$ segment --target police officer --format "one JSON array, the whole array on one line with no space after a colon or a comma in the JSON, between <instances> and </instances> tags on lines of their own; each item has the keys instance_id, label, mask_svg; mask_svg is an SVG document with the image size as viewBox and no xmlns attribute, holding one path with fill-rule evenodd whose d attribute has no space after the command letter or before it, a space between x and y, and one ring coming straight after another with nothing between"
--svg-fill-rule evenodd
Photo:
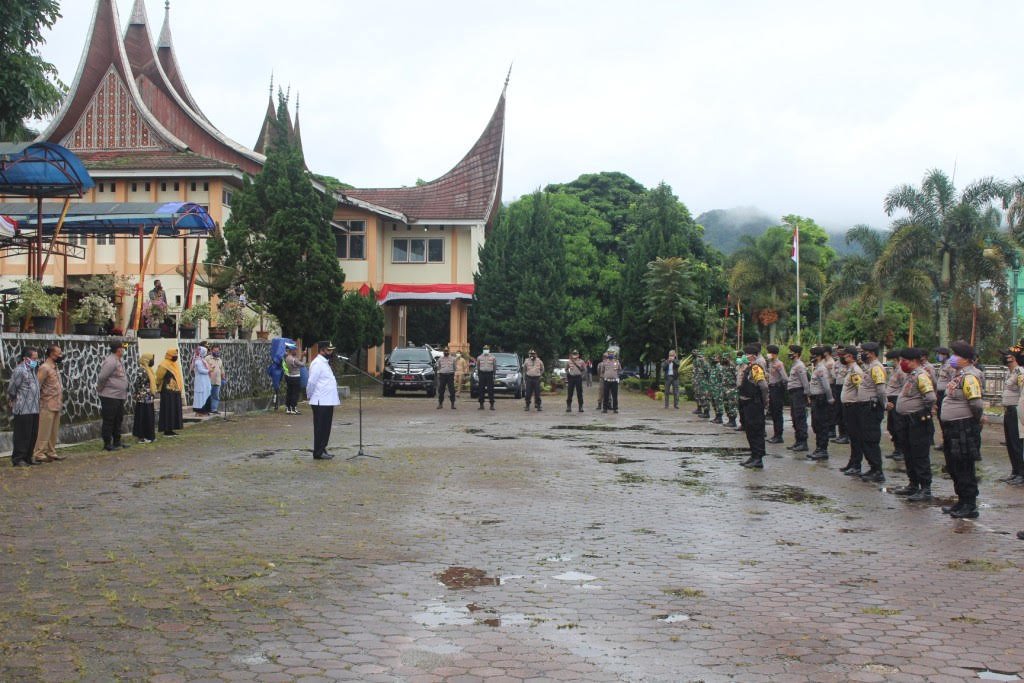
<instances>
[{"instance_id":1,"label":"police officer","mask_svg":"<svg viewBox=\"0 0 1024 683\"><path fill-rule=\"evenodd\" d=\"M749 459L741 464L745 467L755 469L763 469L763 460L765 456L765 407L769 399L769 390L764 369L756 361L759 349L756 344L749 344L743 348L748 361L744 366L739 392L739 402L743 417L743 423L751 455Z\"/></svg>"},{"instance_id":2,"label":"police officer","mask_svg":"<svg viewBox=\"0 0 1024 683\"><path fill-rule=\"evenodd\" d=\"M670 394L674 399L674 408L679 409L679 365L675 348L668 352L667 357L662 363L662 367L664 378L664 408L668 409Z\"/></svg>"},{"instance_id":3,"label":"police officer","mask_svg":"<svg viewBox=\"0 0 1024 683\"><path fill-rule=\"evenodd\" d=\"M526 383L525 400L525 411L529 412L530 408L531 396L533 398L535 407L538 412L542 411L541 402L541 380L544 370L544 365L541 359L539 359L535 350L531 349L528 354L528 358L523 362L523 369Z\"/></svg>"},{"instance_id":4,"label":"police officer","mask_svg":"<svg viewBox=\"0 0 1024 683\"><path fill-rule=\"evenodd\" d=\"M828 451L829 437L832 426L833 405L836 401L831 388L831 375L826 364L825 349L821 346L815 346L810 349L813 368L809 384L809 390L811 405L811 422L816 442L816 450L805 457L810 460L817 461L827 460L829 456Z\"/></svg>"},{"instance_id":5,"label":"police officer","mask_svg":"<svg viewBox=\"0 0 1024 683\"><path fill-rule=\"evenodd\" d=\"M836 434L832 439L835 444L846 445L850 443L846 428L846 421L843 413L844 405L841 399L842 390L846 377L846 366L841 360L843 346L836 346L834 352L832 346L826 346L827 353L826 358L826 364L831 374L831 386L834 398L832 418Z\"/></svg>"},{"instance_id":6,"label":"police officer","mask_svg":"<svg viewBox=\"0 0 1024 683\"><path fill-rule=\"evenodd\" d=\"M943 447L947 471L951 476L958 499L955 505L942 507L943 512L955 518L976 518L979 514L977 506L978 484L975 469L975 461L980 460L981 424L983 415L982 374L972 365L975 355L973 347L965 341L956 341L950 347L952 353L948 361L952 373L949 377L944 398L940 408L940 424L943 434Z\"/></svg>"},{"instance_id":7,"label":"police officer","mask_svg":"<svg viewBox=\"0 0 1024 683\"><path fill-rule=\"evenodd\" d=\"M720 355L714 354L709 357L709 394L711 402L715 415L711 422L717 424L723 424L724 404L723 369L720 364Z\"/></svg>"},{"instance_id":8,"label":"police officer","mask_svg":"<svg viewBox=\"0 0 1024 683\"><path fill-rule=\"evenodd\" d=\"M610 407L614 413L618 413L618 393L620 377L622 367L614 352L609 351L601 369L601 374L602 382L605 392L602 401L603 413L607 413Z\"/></svg>"},{"instance_id":9,"label":"police officer","mask_svg":"<svg viewBox=\"0 0 1024 683\"><path fill-rule=\"evenodd\" d=\"M456 408L455 403L455 381L454 381L456 366L456 362L454 357L450 355L449 347L443 348L443 355L437 359L436 365L438 382L438 400L437 409L441 409L443 406L446 388L448 391L452 410Z\"/></svg>"},{"instance_id":10,"label":"police officer","mask_svg":"<svg viewBox=\"0 0 1024 683\"><path fill-rule=\"evenodd\" d=\"M1021 390L1024 385L1024 349L1020 346L1014 346L1001 352L1008 370L1005 380L1001 401L1004 411L1003 422L1004 438L1011 467L1010 475L999 480L1006 483L1019 484L1024 483L1024 460L1018 420L1018 407L1021 397Z\"/></svg>"},{"instance_id":11,"label":"police officer","mask_svg":"<svg viewBox=\"0 0 1024 683\"><path fill-rule=\"evenodd\" d=\"M899 351L893 349L885 354L886 359L892 362L892 370L886 383L887 429L893 445L893 452L885 457L897 460L904 460L904 445L901 440L904 431L897 423L902 419L900 414L894 408L907 377L901 368L902 364Z\"/></svg>"},{"instance_id":12,"label":"police officer","mask_svg":"<svg viewBox=\"0 0 1024 683\"><path fill-rule=\"evenodd\" d=\"M949 348L943 347L938 347L934 349L936 359L935 368L935 386L937 398L937 411L941 412L941 407L945 396L948 383L950 378L953 373L953 369L947 364L951 353ZM936 450L944 450L941 443L936 446Z\"/></svg>"},{"instance_id":13,"label":"police officer","mask_svg":"<svg viewBox=\"0 0 1024 683\"><path fill-rule=\"evenodd\" d=\"M693 366L693 376L694 394L697 405L697 414L702 417L706 418L710 417L710 395L709 390L710 366L703 352L697 352Z\"/></svg>"},{"instance_id":14,"label":"police officer","mask_svg":"<svg viewBox=\"0 0 1024 683\"><path fill-rule=\"evenodd\" d=\"M861 476L861 466L864 456L863 448L858 421L859 417L859 401L860 387L864 380L866 375L857 362L858 350L855 346L847 346L838 351L839 359L843 366L843 374L844 378L840 399L843 405L841 413L846 425L846 429L850 447L850 455L847 465L839 471L849 476Z\"/></svg>"},{"instance_id":15,"label":"police officer","mask_svg":"<svg viewBox=\"0 0 1024 683\"><path fill-rule=\"evenodd\" d=\"M858 424L864 458L870 466L870 470L861 476L861 480L879 483L886 481L883 470L880 442L881 438L881 422L885 413L886 397L886 372L878 357L880 349L876 342L865 342L861 345L862 351L861 358L864 364L865 381L861 382L859 389L859 400L860 412Z\"/></svg>"},{"instance_id":16,"label":"police officer","mask_svg":"<svg viewBox=\"0 0 1024 683\"><path fill-rule=\"evenodd\" d=\"M925 353L919 348L906 348L899 352L899 364L905 378L894 405L887 406L891 413L896 412L900 418L894 423L900 432L897 442L903 448L904 460L909 481L907 485L894 490L895 495L906 496L908 501L917 502L931 500L931 478L930 447L933 429L932 409L936 401L934 386L922 363Z\"/></svg>"},{"instance_id":17,"label":"police officer","mask_svg":"<svg viewBox=\"0 0 1024 683\"><path fill-rule=\"evenodd\" d=\"M588 372L586 362L581 359L578 350L574 349L570 352L569 362L566 367L566 383L567 389L566 412L571 412L571 407L574 390L576 394L578 406L578 412L583 412L583 390L582 388L584 375Z\"/></svg>"},{"instance_id":18,"label":"police officer","mask_svg":"<svg viewBox=\"0 0 1024 683\"><path fill-rule=\"evenodd\" d=\"M789 357L792 362L786 386L789 395L791 419L795 434L795 444L787 449L796 452L804 452L808 451L807 441L808 437L806 413L806 407L809 401L810 385L807 370L802 358L802 345L789 345Z\"/></svg>"},{"instance_id":19,"label":"police officer","mask_svg":"<svg viewBox=\"0 0 1024 683\"><path fill-rule=\"evenodd\" d=\"M479 410L483 410L484 407L485 395L489 395L490 406L490 410L495 410L494 378L496 366L496 361L495 356L491 355L489 346L485 345L476 360L476 364L478 379L478 388Z\"/></svg>"},{"instance_id":20,"label":"police officer","mask_svg":"<svg viewBox=\"0 0 1024 683\"><path fill-rule=\"evenodd\" d=\"M783 443L783 421L784 401L787 385L787 376L785 365L778 357L779 347L773 344L766 346L767 354L767 378L769 389L769 412L771 417L773 429L773 436L766 442L774 444Z\"/></svg>"}]
</instances>

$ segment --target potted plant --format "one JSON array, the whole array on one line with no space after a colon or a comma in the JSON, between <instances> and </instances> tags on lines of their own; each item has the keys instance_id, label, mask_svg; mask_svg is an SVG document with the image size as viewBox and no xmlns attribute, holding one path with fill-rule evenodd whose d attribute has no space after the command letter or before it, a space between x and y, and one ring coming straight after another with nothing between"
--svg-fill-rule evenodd
<instances>
[{"instance_id":1,"label":"potted plant","mask_svg":"<svg viewBox=\"0 0 1024 683\"><path fill-rule=\"evenodd\" d=\"M13 333L21 332L21 319L17 317L17 301L13 299L9 299L0 304L0 310L3 314L3 322L4 332Z\"/></svg>"},{"instance_id":2,"label":"potted plant","mask_svg":"<svg viewBox=\"0 0 1024 683\"><path fill-rule=\"evenodd\" d=\"M56 319L60 312L60 307L64 294L47 294L41 283L33 279L23 279L18 282L20 300L15 310L15 316L20 319L31 318L33 322L33 332L40 334L51 334L55 331Z\"/></svg>"},{"instance_id":3,"label":"potted plant","mask_svg":"<svg viewBox=\"0 0 1024 683\"><path fill-rule=\"evenodd\" d=\"M105 325L114 319L116 312L113 305L107 297L96 294L88 294L81 299L71 316L71 320L75 325L75 334L99 335Z\"/></svg>"},{"instance_id":4,"label":"potted plant","mask_svg":"<svg viewBox=\"0 0 1024 683\"><path fill-rule=\"evenodd\" d=\"M167 316L167 306L166 302L160 299L148 299L143 303L142 312L142 317L143 327L139 329L139 338L160 338L161 334L161 327Z\"/></svg>"},{"instance_id":5,"label":"potted plant","mask_svg":"<svg viewBox=\"0 0 1024 683\"><path fill-rule=\"evenodd\" d=\"M260 316L256 315L245 315L240 326L238 336L239 339L251 339L253 331L259 324L260 320Z\"/></svg>"},{"instance_id":6,"label":"potted plant","mask_svg":"<svg viewBox=\"0 0 1024 683\"><path fill-rule=\"evenodd\" d=\"M196 304L183 311L179 317L179 334L182 339L192 339L196 338L196 330L198 326L198 322L202 320L210 320L210 305L207 303Z\"/></svg>"},{"instance_id":7,"label":"potted plant","mask_svg":"<svg viewBox=\"0 0 1024 683\"><path fill-rule=\"evenodd\" d=\"M210 328L210 338L223 339L228 338L231 332L243 323L244 311L242 305L236 300L229 299L221 303L218 309L217 318L217 325Z\"/></svg>"}]
</instances>

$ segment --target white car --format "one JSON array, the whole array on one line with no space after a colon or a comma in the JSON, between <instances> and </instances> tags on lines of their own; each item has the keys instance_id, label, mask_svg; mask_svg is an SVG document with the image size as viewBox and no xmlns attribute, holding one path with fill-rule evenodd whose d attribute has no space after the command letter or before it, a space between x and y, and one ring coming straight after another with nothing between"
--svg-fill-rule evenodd
<instances>
[{"instance_id":1,"label":"white car","mask_svg":"<svg viewBox=\"0 0 1024 683\"><path fill-rule=\"evenodd\" d=\"M566 375L566 369L569 363L569 359L566 358L562 359L558 359L554 365L552 372L553 375L564 379Z\"/></svg>"}]
</instances>

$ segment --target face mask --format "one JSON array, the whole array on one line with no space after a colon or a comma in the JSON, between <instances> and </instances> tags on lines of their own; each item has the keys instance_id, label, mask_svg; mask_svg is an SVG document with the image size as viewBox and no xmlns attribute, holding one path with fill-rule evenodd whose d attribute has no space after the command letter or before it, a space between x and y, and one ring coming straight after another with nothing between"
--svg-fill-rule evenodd
<instances>
[{"instance_id":1,"label":"face mask","mask_svg":"<svg viewBox=\"0 0 1024 683\"><path fill-rule=\"evenodd\" d=\"M483 355L487 355L490 354L490 350L489 348L485 348L483 351Z\"/></svg>"},{"instance_id":2,"label":"face mask","mask_svg":"<svg viewBox=\"0 0 1024 683\"><path fill-rule=\"evenodd\" d=\"M149 367L153 367L154 365L154 361L152 358L150 361L149 359L148 365Z\"/></svg>"},{"instance_id":3,"label":"face mask","mask_svg":"<svg viewBox=\"0 0 1024 683\"><path fill-rule=\"evenodd\" d=\"M904 359L905 360L900 360L899 365L902 371L908 373L911 371L910 362Z\"/></svg>"},{"instance_id":4,"label":"face mask","mask_svg":"<svg viewBox=\"0 0 1024 683\"><path fill-rule=\"evenodd\" d=\"M57 365L61 365L63 361L63 357L61 356L59 357L54 358L54 363Z\"/></svg>"},{"instance_id":5,"label":"face mask","mask_svg":"<svg viewBox=\"0 0 1024 683\"><path fill-rule=\"evenodd\" d=\"M212 355L215 358L219 358L220 356L220 352L212 352L211 356Z\"/></svg>"},{"instance_id":6,"label":"face mask","mask_svg":"<svg viewBox=\"0 0 1024 683\"><path fill-rule=\"evenodd\" d=\"M170 358L171 362L177 362L178 358L177 356L173 356Z\"/></svg>"},{"instance_id":7,"label":"face mask","mask_svg":"<svg viewBox=\"0 0 1024 683\"><path fill-rule=\"evenodd\" d=\"M955 355L952 355L947 362L948 365L953 368L958 368L960 363L961 358Z\"/></svg>"},{"instance_id":8,"label":"face mask","mask_svg":"<svg viewBox=\"0 0 1024 683\"><path fill-rule=\"evenodd\" d=\"M38 365L38 360L29 360L28 364L31 369L36 369Z\"/></svg>"},{"instance_id":9,"label":"face mask","mask_svg":"<svg viewBox=\"0 0 1024 683\"><path fill-rule=\"evenodd\" d=\"M945 362L946 358L947 357L943 354L937 354L937 359L940 363Z\"/></svg>"}]
</instances>

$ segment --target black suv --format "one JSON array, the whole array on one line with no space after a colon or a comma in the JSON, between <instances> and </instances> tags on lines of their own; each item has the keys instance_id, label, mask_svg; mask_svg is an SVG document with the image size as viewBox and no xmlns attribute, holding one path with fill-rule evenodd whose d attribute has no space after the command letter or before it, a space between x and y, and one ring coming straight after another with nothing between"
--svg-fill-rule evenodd
<instances>
[{"instance_id":1,"label":"black suv","mask_svg":"<svg viewBox=\"0 0 1024 683\"><path fill-rule=\"evenodd\" d=\"M429 349L422 347L408 347L395 349L385 359L383 374L383 396L394 396L397 390L408 391L425 391L428 397L436 396L435 367L433 357Z\"/></svg>"},{"instance_id":2,"label":"black suv","mask_svg":"<svg viewBox=\"0 0 1024 683\"><path fill-rule=\"evenodd\" d=\"M493 353L496 363L494 384L495 394L504 393L511 393L517 400L524 396L524 382L521 372L522 363L518 355L514 353L507 353L499 352ZM475 368L471 376L471 398L477 398L479 381L478 373Z\"/></svg>"}]
</instances>

